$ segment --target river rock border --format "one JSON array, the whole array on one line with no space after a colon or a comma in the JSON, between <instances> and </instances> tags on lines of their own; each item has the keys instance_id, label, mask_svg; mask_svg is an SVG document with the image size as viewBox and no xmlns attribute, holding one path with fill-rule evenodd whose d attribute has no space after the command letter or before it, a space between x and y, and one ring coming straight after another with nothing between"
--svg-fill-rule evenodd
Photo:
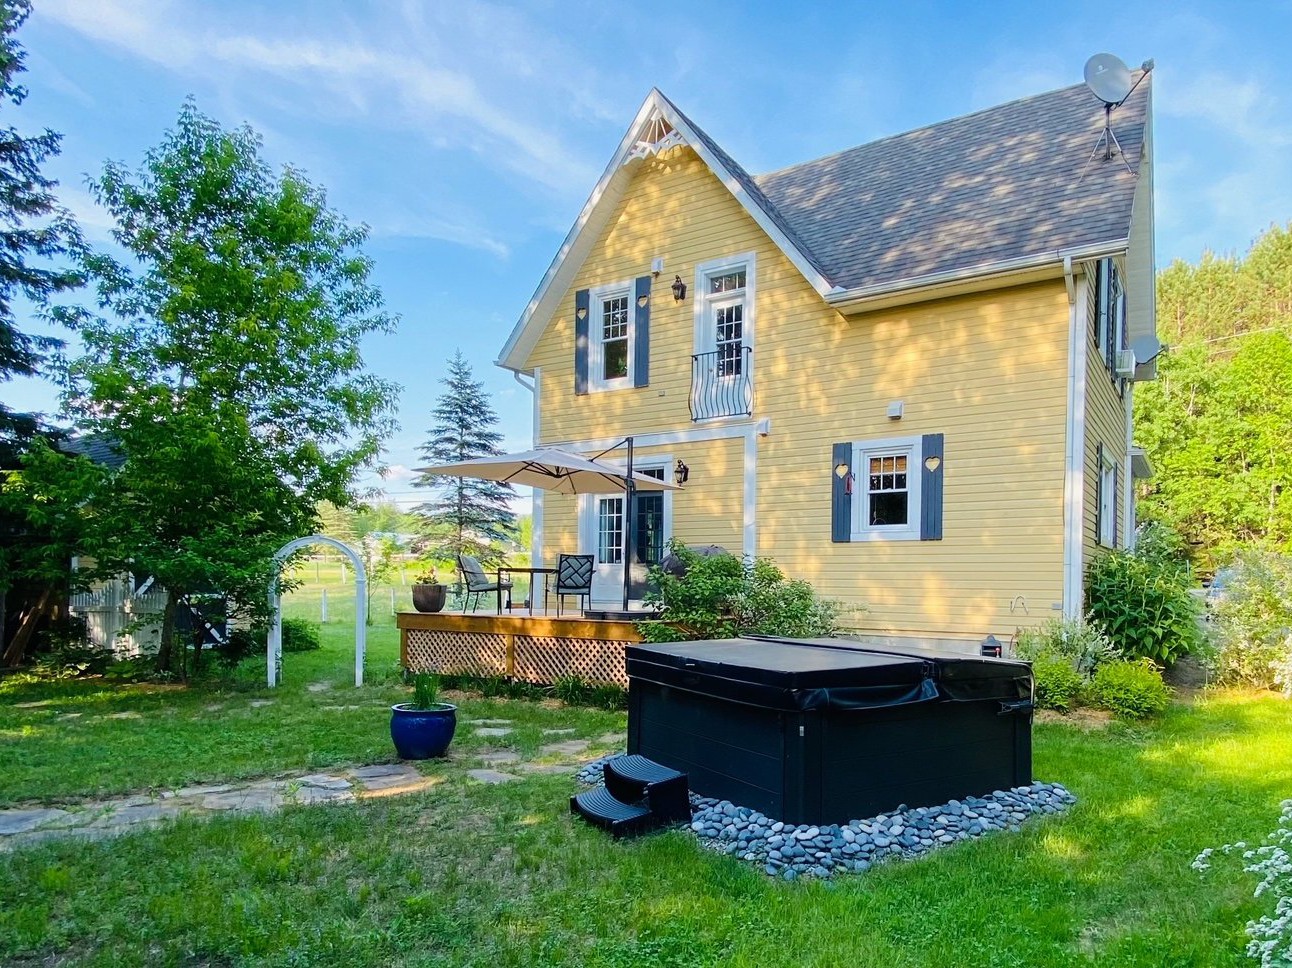
<instances>
[{"instance_id":1,"label":"river rock border","mask_svg":"<svg viewBox=\"0 0 1292 968\"><path fill-rule=\"evenodd\" d=\"M968 797L937 806L912 808L902 804L896 810L867 819L856 819L842 825L795 825L773 820L755 810L725 801L691 795L693 811L690 829L706 847L760 866L766 874L791 881L803 876L827 879L844 872L863 872L875 864L890 860L913 859L936 849L1003 830L1018 831L1030 817L1063 813L1076 802L1076 797L1061 784L1040 782L980 797ZM605 757L586 766L576 775L581 784L600 784Z\"/></svg>"}]
</instances>

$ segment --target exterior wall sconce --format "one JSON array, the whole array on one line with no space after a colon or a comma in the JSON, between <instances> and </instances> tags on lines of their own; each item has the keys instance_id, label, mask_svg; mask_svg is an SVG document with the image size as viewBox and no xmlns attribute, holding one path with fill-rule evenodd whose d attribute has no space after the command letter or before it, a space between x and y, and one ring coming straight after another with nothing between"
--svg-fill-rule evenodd
<instances>
[{"instance_id":1,"label":"exterior wall sconce","mask_svg":"<svg viewBox=\"0 0 1292 968\"><path fill-rule=\"evenodd\" d=\"M686 484L689 478L689 467L679 458L676 463L673 473L674 482L679 486Z\"/></svg>"},{"instance_id":2,"label":"exterior wall sconce","mask_svg":"<svg viewBox=\"0 0 1292 968\"><path fill-rule=\"evenodd\" d=\"M687 288L686 284L682 282L680 275L675 275L675 280L671 287L674 297L676 302L682 302L685 300Z\"/></svg>"}]
</instances>

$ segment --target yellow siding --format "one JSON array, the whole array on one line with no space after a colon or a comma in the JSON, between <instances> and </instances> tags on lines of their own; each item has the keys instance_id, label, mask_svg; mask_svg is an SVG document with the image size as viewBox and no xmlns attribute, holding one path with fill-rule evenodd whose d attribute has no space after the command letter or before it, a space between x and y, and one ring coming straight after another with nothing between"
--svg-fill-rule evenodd
<instances>
[{"instance_id":1,"label":"yellow siding","mask_svg":"<svg viewBox=\"0 0 1292 968\"><path fill-rule=\"evenodd\" d=\"M525 366L542 368L540 440L549 444L691 429L688 406L694 292L676 306L667 287L675 273L693 287L695 264L734 254L756 252L757 274L753 370L756 390L754 419L771 418L771 435L757 438L757 553L772 557L790 575L811 580L823 594L869 610L852 614L847 623L867 632L978 638L990 631L1001 637L1054 615L1061 596L1068 306L1062 282L1044 283L887 310L846 319L827 306L689 148L644 162ZM831 443L945 433L944 541L830 543ZM665 258L665 271L656 282L651 324L651 386L576 397L573 392L573 292L644 275L654 257ZM674 500L674 532L686 542L741 549L744 451L744 438L659 447L692 466L692 482ZM548 495L544 507L545 557L577 546L575 501ZM894 400L905 401L905 419L889 422L885 409Z\"/></svg>"}]
</instances>

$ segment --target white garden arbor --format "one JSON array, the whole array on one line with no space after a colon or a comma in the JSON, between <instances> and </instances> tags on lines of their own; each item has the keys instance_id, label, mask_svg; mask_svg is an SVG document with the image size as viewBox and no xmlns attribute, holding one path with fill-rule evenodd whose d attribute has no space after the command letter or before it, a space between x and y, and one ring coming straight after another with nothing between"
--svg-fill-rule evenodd
<instances>
[{"instance_id":1,"label":"white garden arbor","mask_svg":"<svg viewBox=\"0 0 1292 968\"><path fill-rule=\"evenodd\" d=\"M294 540L283 546L275 555L275 560L280 566L289 557L297 551L312 544L324 544L339 550L348 557L354 568L356 597L355 668L355 687L363 685L364 660L366 645L366 571L359 554L342 542L330 537L316 534ZM276 576L269 588L269 602L274 617L268 640L267 652L268 664L267 680L269 688L275 687L281 677L282 665L282 632L281 597Z\"/></svg>"}]
</instances>

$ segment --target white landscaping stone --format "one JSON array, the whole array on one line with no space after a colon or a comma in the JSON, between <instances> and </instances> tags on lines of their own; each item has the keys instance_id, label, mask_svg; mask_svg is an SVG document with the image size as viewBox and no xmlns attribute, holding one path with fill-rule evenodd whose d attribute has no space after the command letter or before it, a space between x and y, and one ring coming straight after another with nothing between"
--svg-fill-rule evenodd
<instances>
[{"instance_id":1,"label":"white landscaping stone","mask_svg":"<svg viewBox=\"0 0 1292 968\"><path fill-rule=\"evenodd\" d=\"M521 779L515 775L488 769L467 770L467 775L471 778L479 782L492 785L501 784Z\"/></svg>"},{"instance_id":2,"label":"white landscaping stone","mask_svg":"<svg viewBox=\"0 0 1292 968\"><path fill-rule=\"evenodd\" d=\"M504 737L513 731L510 728L500 727L484 727L475 729L475 735L483 737L492 737L497 738Z\"/></svg>"}]
</instances>

